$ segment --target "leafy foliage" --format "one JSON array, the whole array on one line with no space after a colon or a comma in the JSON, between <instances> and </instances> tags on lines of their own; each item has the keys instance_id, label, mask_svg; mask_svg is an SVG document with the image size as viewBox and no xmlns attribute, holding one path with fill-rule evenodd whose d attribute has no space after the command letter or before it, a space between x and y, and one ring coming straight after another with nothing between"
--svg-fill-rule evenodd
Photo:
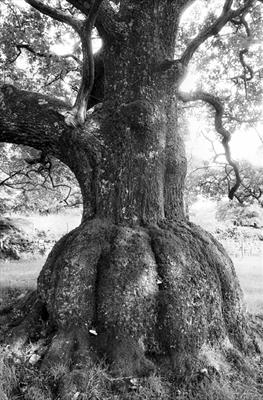
<instances>
[{"instance_id":1,"label":"leafy foliage","mask_svg":"<svg viewBox=\"0 0 263 400\"><path fill-rule=\"evenodd\" d=\"M229 23L217 34L197 50L189 67L188 76L184 85L191 80L192 88L189 90L198 89L209 91L221 97L224 101L226 109L226 122L232 130L238 126L237 123L242 123L250 125L259 119L262 119L262 112L260 104L262 97L262 75L263 71L262 66L262 9L261 4L256 2L250 13L246 15L244 20L240 20ZM221 2L207 4L206 0L197 0L191 8L191 18L186 14L181 25L179 34L181 41L185 45L200 27L204 25L203 21L205 17L205 24L211 23L216 17L221 10ZM241 51L245 51L243 58L239 55Z\"/></svg>"},{"instance_id":2,"label":"leafy foliage","mask_svg":"<svg viewBox=\"0 0 263 400\"><path fill-rule=\"evenodd\" d=\"M80 68L80 48L76 36L72 30L40 13L21 2L21 6L16 6L11 2L4 1L1 5L2 17L0 21L1 30L3 33L0 40L1 47L0 66L0 81L8 83L13 83L22 89L40 91L45 94L53 95L71 101L80 78L79 72ZM59 45L64 41L72 43L69 52L59 56Z\"/></svg>"},{"instance_id":3,"label":"leafy foliage","mask_svg":"<svg viewBox=\"0 0 263 400\"><path fill-rule=\"evenodd\" d=\"M263 226L263 209L256 204L254 204L247 206L243 206L238 203L220 202L216 214L217 220L222 221L227 221L225 220L231 221L237 226L251 226L256 228Z\"/></svg>"},{"instance_id":4,"label":"leafy foliage","mask_svg":"<svg viewBox=\"0 0 263 400\"><path fill-rule=\"evenodd\" d=\"M234 179L232 170L227 164L219 165L213 164L211 165L207 162L201 166L194 169L188 174L187 181L187 187L188 195L193 199L195 199L197 195L201 194L206 197L216 199L214 200L219 200L226 196L226 194ZM242 182L238 190L235 194L235 198L240 204L245 205L257 203L262 207L263 205L263 167L256 167L247 162L243 161L240 165L240 171Z\"/></svg>"}]
</instances>

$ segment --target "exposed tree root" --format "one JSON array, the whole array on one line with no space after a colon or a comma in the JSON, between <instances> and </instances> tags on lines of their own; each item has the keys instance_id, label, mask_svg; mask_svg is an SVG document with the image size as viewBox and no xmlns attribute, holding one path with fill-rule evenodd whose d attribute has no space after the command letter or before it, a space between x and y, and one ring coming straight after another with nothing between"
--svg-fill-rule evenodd
<instances>
[{"instance_id":1,"label":"exposed tree root","mask_svg":"<svg viewBox=\"0 0 263 400\"><path fill-rule=\"evenodd\" d=\"M6 317L8 318L8 322L6 321L7 330L7 334L4 340L12 348L15 353L20 352L29 340L33 341L39 338L40 332L43 327L44 321L46 317L45 312L45 307L39 298L36 291L28 293L22 301L19 302L17 301L10 307L10 311Z\"/></svg>"},{"instance_id":2,"label":"exposed tree root","mask_svg":"<svg viewBox=\"0 0 263 400\"><path fill-rule=\"evenodd\" d=\"M52 339L51 343L47 352L42 362L42 368L44 369L49 368L57 364L63 365L68 368L69 368L72 362L72 357L74 345L74 332L70 331L59 331Z\"/></svg>"}]
</instances>

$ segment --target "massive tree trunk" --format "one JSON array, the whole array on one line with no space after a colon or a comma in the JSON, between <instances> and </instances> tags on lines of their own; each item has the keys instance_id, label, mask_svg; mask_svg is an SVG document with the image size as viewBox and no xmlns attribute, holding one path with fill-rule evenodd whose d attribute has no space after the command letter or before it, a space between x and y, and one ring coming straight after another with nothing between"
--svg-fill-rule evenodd
<instances>
[{"instance_id":1,"label":"massive tree trunk","mask_svg":"<svg viewBox=\"0 0 263 400\"><path fill-rule=\"evenodd\" d=\"M160 2L158 11L151 2L128 1L122 2L121 16L126 29L122 36L105 43L104 53L105 83L103 104L88 114L84 128L66 127L60 109L66 106L40 95L29 94L6 85L2 89L2 114L0 118L0 139L33 146L56 156L69 166L76 175L82 191L84 207L81 225L58 242L50 254L38 279L37 297L34 301L53 338L44 361L45 366L57 361L78 365L89 363L95 355L105 354L114 372L125 376L147 374L162 360L169 359L179 375L188 368L207 363L205 350L212 346L220 350L234 348L238 351L249 351L253 346L242 301L242 295L233 265L223 248L212 236L187 220L184 214L183 194L186 163L183 141L177 126L177 90L181 75L180 65L168 61L173 58L178 21L182 2ZM25 342L33 329L28 330L36 314L34 308L15 332L20 334Z\"/></svg>"}]
</instances>

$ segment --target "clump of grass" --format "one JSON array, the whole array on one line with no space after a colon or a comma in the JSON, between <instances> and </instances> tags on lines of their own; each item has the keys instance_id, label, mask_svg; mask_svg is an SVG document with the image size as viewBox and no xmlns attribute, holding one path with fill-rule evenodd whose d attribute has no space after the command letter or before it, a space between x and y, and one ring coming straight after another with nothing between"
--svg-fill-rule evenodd
<instances>
[{"instance_id":1,"label":"clump of grass","mask_svg":"<svg viewBox=\"0 0 263 400\"><path fill-rule=\"evenodd\" d=\"M20 296L26 292L26 290L21 289L14 287L0 287L0 307L2 308L13 302Z\"/></svg>"},{"instance_id":2,"label":"clump of grass","mask_svg":"<svg viewBox=\"0 0 263 400\"><path fill-rule=\"evenodd\" d=\"M48 386L44 375L39 371L37 366L31 365L29 362L29 356L30 352L28 348L22 353L16 354L9 350L9 347L0 347L0 400L15 400L19 399L26 400L50 400L53 398Z\"/></svg>"},{"instance_id":3,"label":"clump of grass","mask_svg":"<svg viewBox=\"0 0 263 400\"><path fill-rule=\"evenodd\" d=\"M24 394L24 400L52 400L53 398L52 394L51 394L47 388L43 388L42 385L34 384L36 385L29 386L26 390Z\"/></svg>"},{"instance_id":4,"label":"clump of grass","mask_svg":"<svg viewBox=\"0 0 263 400\"><path fill-rule=\"evenodd\" d=\"M66 364L62 363L57 363L50 367L49 372L49 377L52 381L54 383L58 383L63 377L67 375L68 371L68 368Z\"/></svg>"},{"instance_id":5,"label":"clump of grass","mask_svg":"<svg viewBox=\"0 0 263 400\"><path fill-rule=\"evenodd\" d=\"M169 382L164 379L164 378L157 374L153 374L148 377L140 380L139 379L137 386L133 387L133 392L128 393L129 387L125 399L130 400L165 400L170 398L170 386Z\"/></svg>"},{"instance_id":6,"label":"clump of grass","mask_svg":"<svg viewBox=\"0 0 263 400\"><path fill-rule=\"evenodd\" d=\"M17 374L16 373L16 369L14 365L6 358L6 355L3 349L1 347L0 352L0 389L1 399L9 399L19 383Z\"/></svg>"},{"instance_id":7,"label":"clump of grass","mask_svg":"<svg viewBox=\"0 0 263 400\"><path fill-rule=\"evenodd\" d=\"M195 385L195 383L180 387L181 388L176 391L176 395L173 400L236 400L232 389L227 382L216 380L218 379L214 379L209 382L203 382Z\"/></svg>"},{"instance_id":8,"label":"clump of grass","mask_svg":"<svg viewBox=\"0 0 263 400\"><path fill-rule=\"evenodd\" d=\"M228 360L230 368L220 372L216 371L214 374L204 375L203 379L195 379L198 377L193 375L191 380L180 385L181 386L173 391L177 394L170 399L177 400L263 400L263 368L262 359L258 358L248 357L243 359L242 365L237 364L236 360Z\"/></svg>"},{"instance_id":9,"label":"clump of grass","mask_svg":"<svg viewBox=\"0 0 263 400\"><path fill-rule=\"evenodd\" d=\"M65 374L61 377L59 385L61 390L64 395L64 400L72 400L70 399L79 400L89 400L98 399L105 400L110 398L110 381L108 373L106 368L101 364L94 364L86 368L80 369L73 369L69 374Z\"/></svg>"}]
</instances>

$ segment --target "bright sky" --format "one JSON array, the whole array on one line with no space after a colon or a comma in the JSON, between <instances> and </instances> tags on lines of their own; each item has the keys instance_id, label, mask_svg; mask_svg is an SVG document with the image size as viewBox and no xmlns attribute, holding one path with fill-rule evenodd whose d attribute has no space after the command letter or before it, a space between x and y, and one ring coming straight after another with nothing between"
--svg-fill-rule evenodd
<instances>
[{"instance_id":1,"label":"bright sky","mask_svg":"<svg viewBox=\"0 0 263 400\"><path fill-rule=\"evenodd\" d=\"M245 159L255 166L263 166L263 144L258 136L258 132L263 132L263 125L258 125L257 129L252 128L248 129L242 128L234 133L232 137L231 144L232 154L234 158L238 160Z\"/></svg>"},{"instance_id":2,"label":"bright sky","mask_svg":"<svg viewBox=\"0 0 263 400\"><path fill-rule=\"evenodd\" d=\"M63 42L59 42L51 46L50 50L59 56L61 56L73 53L75 43L73 42L72 41L72 37L69 33L69 35L63 36ZM98 51L101 47L102 46L102 42L100 38L93 38L92 41L92 45L93 51L94 53Z\"/></svg>"},{"instance_id":3,"label":"bright sky","mask_svg":"<svg viewBox=\"0 0 263 400\"><path fill-rule=\"evenodd\" d=\"M233 133L230 143L231 152L233 159L238 161L245 160L256 166L263 166L263 144L260 139L258 133L263 132L263 125L259 124L255 129L251 128L249 129L245 128L241 128ZM194 118L188 121L189 131L189 137L187 141L187 145L188 153L199 159L209 161L213 158L214 154L211 144L202 134L202 122L198 121ZM209 138L213 140L215 150L217 154L221 154L223 151L223 147L218 139L216 139L214 132L206 132L204 129L203 133ZM217 161L224 161L221 157ZM263 134L260 135L263 139Z\"/></svg>"},{"instance_id":4,"label":"bright sky","mask_svg":"<svg viewBox=\"0 0 263 400\"><path fill-rule=\"evenodd\" d=\"M21 9L29 9L30 7L29 5L22 0L12 0L12 1L15 5Z\"/></svg>"}]
</instances>

